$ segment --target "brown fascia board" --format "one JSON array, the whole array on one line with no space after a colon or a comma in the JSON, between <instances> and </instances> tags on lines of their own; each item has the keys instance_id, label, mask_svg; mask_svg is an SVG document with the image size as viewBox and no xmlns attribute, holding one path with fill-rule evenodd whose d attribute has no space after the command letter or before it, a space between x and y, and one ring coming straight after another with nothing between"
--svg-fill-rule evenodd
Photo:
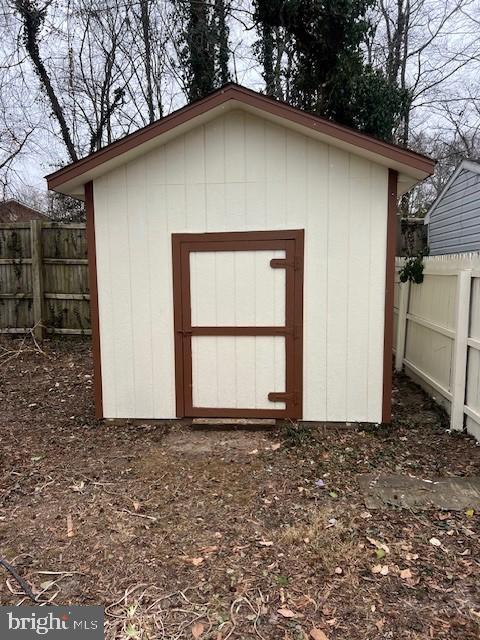
<instances>
[{"instance_id":1,"label":"brown fascia board","mask_svg":"<svg viewBox=\"0 0 480 640\"><path fill-rule=\"evenodd\" d=\"M66 182L76 178L104 163L204 113L231 100L236 101L310 129L324 135L381 156L392 161L429 175L433 174L435 162L428 157L395 145L377 139L321 117L313 115L292 106L236 84L229 84L209 95L184 107L153 123L73 163L46 176L48 188L53 190Z\"/></svg>"}]
</instances>

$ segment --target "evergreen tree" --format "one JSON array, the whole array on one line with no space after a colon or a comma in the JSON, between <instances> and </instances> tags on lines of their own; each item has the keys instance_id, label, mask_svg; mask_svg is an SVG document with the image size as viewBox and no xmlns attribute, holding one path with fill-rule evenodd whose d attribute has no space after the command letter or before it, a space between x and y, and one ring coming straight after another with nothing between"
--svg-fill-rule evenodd
<instances>
[{"instance_id":1,"label":"evergreen tree","mask_svg":"<svg viewBox=\"0 0 480 640\"><path fill-rule=\"evenodd\" d=\"M202 97L229 81L230 77L228 68L229 56L228 38L229 34L226 18L227 8L224 0L183 0L179 3L180 15L180 40L182 44L180 54L180 71L183 76L189 99L192 101Z\"/></svg>"},{"instance_id":2,"label":"evergreen tree","mask_svg":"<svg viewBox=\"0 0 480 640\"><path fill-rule=\"evenodd\" d=\"M264 76L269 94L278 96L279 92L272 90L275 80L272 38L273 29L280 30L283 35L282 41L289 46L282 51L277 48L276 56L290 54L290 65L283 67L285 91L285 98L294 105L306 110L335 120L387 140L391 140L407 97L395 84L388 80L383 72L375 69L365 63L362 47L371 27L367 14L375 0L254 0L254 18L260 38L257 48L264 70Z\"/></svg>"}]
</instances>

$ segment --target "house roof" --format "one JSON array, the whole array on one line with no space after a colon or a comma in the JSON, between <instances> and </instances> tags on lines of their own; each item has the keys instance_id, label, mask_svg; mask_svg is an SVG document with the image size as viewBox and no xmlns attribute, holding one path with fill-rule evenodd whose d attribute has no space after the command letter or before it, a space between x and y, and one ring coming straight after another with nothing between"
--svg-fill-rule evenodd
<instances>
[{"instance_id":1,"label":"house roof","mask_svg":"<svg viewBox=\"0 0 480 640\"><path fill-rule=\"evenodd\" d=\"M433 173L435 163L432 159L399 146L385 142L329 120L309 113L236 84L230 83L212 93L101 149L46 176L48 188L80 198L84 197L84 184L125 163L195 126L202 124L231 109L240 108L300 131L305 134L364 156L399 171L399 192L405 191L419 181Z\"/></svg>"},{"instance_id":2,"label":"house roof","mask_svg":"<svg viewBox=\"0 0 480 640\"><path fill-rule=\"evenodd\" d=\"M463 170L466 170L476 174L480 174L480 163L471 160L463 159L457 166L446 183L434 202L429 209L424 219L424 224L429 224L431 216L443 199L449 190L452 184Z\"/></svg>"},{"instance_id":3,"label":"house roof","mask_svg":"<svg viewBox=\"0 0 480 640\"><path fill-rule=\"evenodd\" d=\"M9 222L28 221L38 219L47 219L46 215L42 212L13 198L11 198L6 200L0 201L0 222Z\"/></svg>"}]
</instances>

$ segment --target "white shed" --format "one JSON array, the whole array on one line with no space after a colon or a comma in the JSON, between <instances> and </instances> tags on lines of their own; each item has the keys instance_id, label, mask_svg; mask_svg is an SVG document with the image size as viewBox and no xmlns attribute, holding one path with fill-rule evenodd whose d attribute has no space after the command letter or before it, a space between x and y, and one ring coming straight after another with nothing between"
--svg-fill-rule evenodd
<instances>
[{"instance_id":1,"label":"white shed","mask_svg":"<svg viewBox=\"0 0 480 640\"><path fill-rule=\"evenodd\" d=\"M433 172L432 160L304 112L237 85L230 85L48 176L48 188L86 200L90 275L91 312L97 416L106 418L167 419L178 417L268 417L323 421L389 422L390 414L394 266L397 196Z\"/></svg>"}]
</instances>

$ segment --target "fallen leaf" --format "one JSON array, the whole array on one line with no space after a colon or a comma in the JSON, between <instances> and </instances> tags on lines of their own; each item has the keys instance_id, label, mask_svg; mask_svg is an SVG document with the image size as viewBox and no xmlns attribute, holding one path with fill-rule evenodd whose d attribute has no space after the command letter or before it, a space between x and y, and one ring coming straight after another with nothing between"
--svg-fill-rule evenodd
<instances>
[{"instance_id":1,"label":"fallen leaf","mask_svg":"<svg viewBox=\"0 0 480 640\"><path fill-rule=\"evenodd\" d=\"M275 443L271 445L271 450L275 451L279 449L281 447L281 443Z\"/></svg>"},{"instance_id":2,"label":"fallen leaf","mask_svg":"<svg viewBox=\"0 0 480 640\"><path fill-rule=\"evenodd\" d=\"M48 581L47 581L40 583L40 587L42 590L46 590L50 588L54 583L54 581L50 580Z\"/></svg>"},{"instance_id":3,"label":"fallen leaf","mask_svg":"<svg viewBox=\"0 0 480 640\"><path fill-rule=\"evenodd\" d=\"M383 631L382 630L385 624L385 618L382 618L375 623L375 624L379 630L379 631Z\"/></svg>"},{"instance_id":4,"label":"fallen leaf","mask_svg":"<svg viewBox=\"0 0 480 640\"><path fill-rule=\"evenodd\" d=\"M375 552L378 559L381 559L385 557L386 555L386 554L385 550L381 548L377 548Z\"/></svg>"},{"instance_id":5,"label":"fallen leaf","mask_svg":"<svg viewBox=\"0 0 480 640\"><path fill-rule=\"evenodd\" d=\"M438 539L434 537L432 537L429 541L430 544L437 547L441 546L441 541Z\"/></svg>"},{"instance_id":6,"label":"fallen leaf","mask_svg":"<svg viewBox=\"0 0 480 640\"><path fill-rule=\"evenodd\" d=\"M371 572L375 574L388 575L389 571L388 566L386 565L381 565L379 564L372 567Z\"/></svg>"},{"instance_id":7,"label":"fallen leaf","mask_svg":"<svg viewBox=\"0 0 480 640\"><path fill-rule=\"evenodd\" d=\"M202 547L198 550L203 553L213 553L217 551L219 547L216 545L212 545L208 546Z\"/></svg>"},{"instance_id":8,"label":"fallen leaf","mask_svg":"<svg viewBox=\"0 0 480 640\"><path fill-rule=\"evenodd\" d=\"M204 558L202 557L191 558L191 564L194 566L198 566L204 562Z\"/></svg>"},{"instance_id":9,"label":"fallen leaf","mask_svg":"<svg viewBox=\"0 0 480 640\"><path fill-rule=\"evenodd\" d=\"M292 618L296 617L297 614L296 614L291 610L287 608L281 608L276 611L285 618Z\"/></svg>"},{"instance_id":10,"label":"fallen leaf","mask_svg":"<svg viewBox=\"0 0 480 640\"><path fill-rule=\"evenodd\" d=\"M273 546L273 542L272 541L260 540L258 543L260 546L269 547Z\"/></svg>"},{"instance_id":11,"label":"fallen leaf","mask_svg":"<svg viewBox=\"0 0 480 640\"><path fill-rule=\"evenodd\" d=\"M374 546L379 550L383 550L386 554L390 553L390 549L389 548L386 544L376 540L367 536L367 540Z\"/></svg>"},{"instance_id":12,"label":"fallen leaf","mask_svg":"<svg viewBox=\"0 0 480 640\"><path fill-rule=\"evenodd\" d=\"M137 512L140 510L141 506L140 502L134 501L133 504L134 511Z\"/></svg>"},{"instance_id":13,"label":"fallen leaf","mask_svg":"<svg viewBox=\"0 0 480 640\"><path fill-rule=\"evenodd\" d=\"M470 508L466 510L465 514L468 518L472 518L475 512L476 511L472 508Z\"/></svg>"},{"instance_id":14,"label":"fallen leaf","mask_svg":"<svg viewBox=\"0 0 480 640\"><path fill-rule=\"evenodd\" d=\"M198 622L191 628L192 637L196 640L204 633L204 626L202 623Z\"/></svg>"},{"instance_id":15,"label":"fallen leaf","mask_svg":"<svg viewBox=\"0 0 480 640\"><path fill-rule=\"evenodd\" d=\"M258 453L258 449L253 449L253 450L249 452L248 451L249 455L254 455Z\"/></svg>"},{"instance_id":16,"label":"fallen leaf","mask_svg":"<svg viewBox=\"0 0 480 640\"><path fill-rule=\"evenodd\" d=\"M68 514L66 519L67 525L67 537L71 538L72 537L74 536L73 523L71 514Z\"/></svg>"},{"instance_id":17,"label":"fallen leaf","mask_svg":"<svg viewBox=\"0 0 480 640\"><path fill-rule=\"evenodd\" d=\"M319 629L314 627L310 632L310 635L313 640L328 640L328 638L324 632Z\"/></svg>"},{"instance_id":18,"label":"fallen leaf","mask_svg":"<svg viewBox=\"0 0 480 640\"><path fill-rule=\"evenodd\" d=\"M412 578L412 573L410 569L408 568L401 571L400 572L400 577L403 579L408 579Z\"/></svg>"}]
</instances>

